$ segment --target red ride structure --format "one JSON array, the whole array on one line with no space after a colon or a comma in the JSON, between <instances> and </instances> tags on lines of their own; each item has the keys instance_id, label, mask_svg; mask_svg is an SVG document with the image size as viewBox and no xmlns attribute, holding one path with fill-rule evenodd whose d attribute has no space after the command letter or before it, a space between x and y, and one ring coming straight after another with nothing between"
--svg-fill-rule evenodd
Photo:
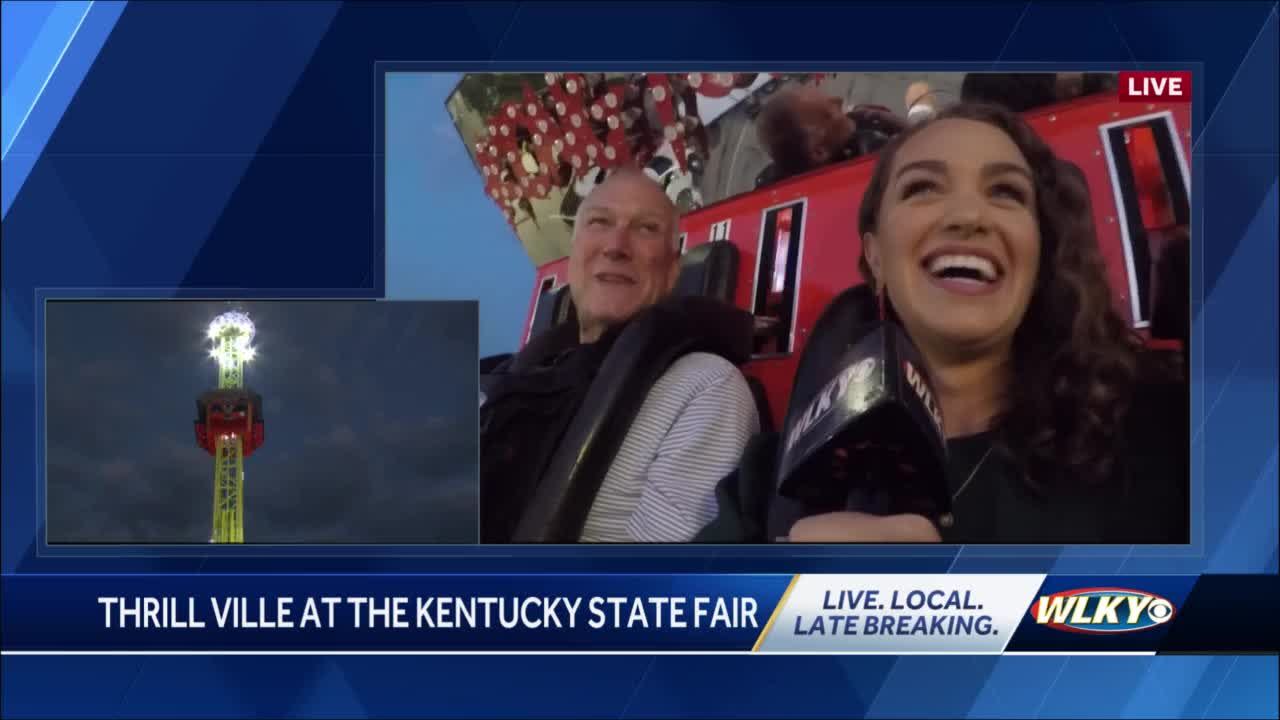
<instances>
[{"instance_id":1,"label":"red ride structure","mask_svg":"<svg viewBox=\"0 0 1280 720\"><path fill-rule=\"evenodd\" d=\"M757 330L755 355L742 369L763 386L775 424L780 424L788 403L799 355L817 318L836 294L863 281L857 267L862 244L857 232L857 209L875 162L875 155L866 155L780 181L685 213L679 222L683 251L716 241L734 245L740 258L734 292L735 304L755 314ZM1190 106L1185 103L1121 103L1111 94L1098 94L1028 112L1023 115L1059 156L1079 167L1089 187L1095 228L1117 309L1155 347L1186 350L1177 339L1154 336L1150 331L1154 303L1154 267L1174 230L1188 226L1190 211ZM538 265L523 336L528 337L541 303L555 301L568 280L568 257Z\"/></svg>"}]
</instances>

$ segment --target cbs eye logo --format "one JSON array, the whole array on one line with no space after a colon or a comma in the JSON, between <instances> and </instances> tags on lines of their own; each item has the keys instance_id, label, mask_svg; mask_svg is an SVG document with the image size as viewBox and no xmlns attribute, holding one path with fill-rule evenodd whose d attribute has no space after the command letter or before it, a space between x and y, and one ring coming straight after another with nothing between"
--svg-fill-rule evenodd
<instances>
[{"instance_id":1,"label":"cbs eye logo","mask_svg":"<svg viewBox=\"0 0 1280 720\"><path fill-rule=\"evenodd\" d=\"M1176 614L1176 607L1167 599L1145 591L1120 588L1088 588L1064 591L1040 597L1029 611L1036 623L1061 631L1090 634L1115 634L1146 630L1169 622Z\"/></svg>"},{"instance_id":2,"label":"cbs eye logo","mask_svg":"<svg viewBox=\"0 0 1280 720\"><path fill-rule=\"evenodd\" d=\"M1158 598L1151 603L1148 607L1147 612L1151 619L1159 624L1166 622L1173 616L1174 610L1171 602L1162 598Z\"/></svg>"}]
</instances>

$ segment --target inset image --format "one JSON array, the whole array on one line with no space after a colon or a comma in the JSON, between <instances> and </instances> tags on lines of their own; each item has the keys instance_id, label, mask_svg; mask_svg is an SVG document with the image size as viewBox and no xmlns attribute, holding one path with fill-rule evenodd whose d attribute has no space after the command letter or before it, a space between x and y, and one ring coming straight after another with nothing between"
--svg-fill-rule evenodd
<instances>
[{"instance_id":1,"label":"inset image","mask_svg":"<svg viewBox=\"0 0 1280 720\"><path fill-rule=\"evenodd\" d=\"M258 544L401 544L474 543L477 539L477 396L478 314L475 302L57 300L45 304L46 521L48 543L113 544L253 543Z\"/></svg>"}]
</instances>

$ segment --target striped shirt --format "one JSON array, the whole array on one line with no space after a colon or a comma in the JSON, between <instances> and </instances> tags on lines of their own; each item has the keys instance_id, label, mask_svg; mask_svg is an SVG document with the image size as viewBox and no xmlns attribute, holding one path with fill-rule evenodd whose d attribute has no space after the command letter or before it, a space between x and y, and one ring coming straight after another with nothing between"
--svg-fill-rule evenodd
<instances>
[{"instance_id":1,"label":"striped shirt","mask_svg":"<svg viewBox=\"0 0 1280 720\"><path fill-rule=\"evenodd\" d=\"M643 403L597 495L581 535L582 542L687 542L717 515L715 488L720 480L735 469L749 438L760 430L755 400L741 372L723 357L705 353L693 353L680 358L659 378Z\"/></svg>"}]
</instances>

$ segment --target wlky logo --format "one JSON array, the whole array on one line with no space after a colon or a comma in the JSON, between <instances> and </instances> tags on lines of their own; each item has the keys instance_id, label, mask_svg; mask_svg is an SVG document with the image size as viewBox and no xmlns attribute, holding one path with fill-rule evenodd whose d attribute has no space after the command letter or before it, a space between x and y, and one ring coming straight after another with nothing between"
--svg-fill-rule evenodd
<instances>
[{"instance_id":1,"label":"wlky logo","mask_svg":"<svg viewBox=\"0 0 1280 720\"><path fill-rule=\"evenodd\" d=\"M1040 597L1029 611L1038 624L1062 631L1091 634L1114 634L1144 630L1169 622L1177 611L1169 600L1146 591L1122 588L1087 588L1063 591Z\"/></svg>"}]
</instances>

